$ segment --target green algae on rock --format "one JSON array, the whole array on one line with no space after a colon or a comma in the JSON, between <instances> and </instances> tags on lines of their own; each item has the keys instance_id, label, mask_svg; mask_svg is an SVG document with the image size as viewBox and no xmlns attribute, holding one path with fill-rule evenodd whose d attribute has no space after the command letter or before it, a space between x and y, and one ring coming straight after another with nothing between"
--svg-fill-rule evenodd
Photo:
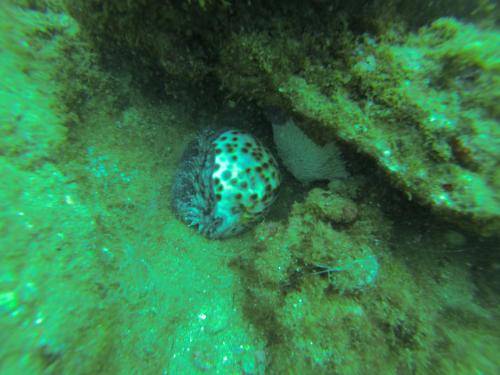
<instances>
[{"instance_id":1,"label":"green algae on rock","mask_svg":"<svg viewBox=\"0 0 500 375\"><path fill-rule=\"evenodd\" d=\"M326 86L319 77L305 78L295 74L283 80L281 71L267 72L278 98L270 100L284 102L284 106L297 115L310 121L307 125L355 146L357 150L372 157L398 187L407 192L409 197L433 208L439 215L486 235L497 233L500 228L500 206L497 174L500 148L498 129L498 77L500 57L496 48L500 41L497 33L483 30L451 19L441 19L416 34L410 34L397 44L381 38L381 43L367 37L362 40L347 58L344 75L348 78L332 87ZM337 74L334 69L326 75Z\"/></svg>"},{"instance_id":2,"label":"green algae on rock","mask_svg":"<svg viewBox=\"0 0 500 375\"><path fill-rule=\"evenodd\" d=\"M193 131L194 122L186 114L189 107L154 103L131 91L130 80L101 70L88 43L76 36L77 25L67 14L52 10L52 1L0 1L0 72L5 75L0 86L0 174L0 340L0 372L8 374L56 374L198 372L205 370L224 372L261 371L263 343L242 318L241 311L233 303L239 284L225 264L227 254L237 246L229 241L222 257L217 255L221 245L191 239L188 230L176 222L170 213L163 189L167 186L182 144L170 144L172 139L184 141Z\"/></svg>"},{"instance_id":3,"label":"green algae on rock","mask_svg":"<svg viewBox=\"0 0 500 375\"><path fill-rule=\"evenodd\" d=\"M450 19L440 19L416 35L410 35L402 45L394 45L369 39L359 46L351 65L352 79L366 98L361 101L350 100L348 92L336 93L329 97L323 94L320 88L299 77L293 77L278 89L289 101L294 111L327 127L334 129L337 136L346 142L353 143L361 151L373 157L399 187L443 216L490 235L498 232L500 221L500 205L496 175L500 154L497 102L500 94L498 78L500 55L495 47L500 41L497 33L480 30L470 25L465 25Z\"/></svg>"},{"instance_id":4,"label":"green algae on rock","mask_svg":"<svg viewBox=\"0 0 500 375\"><path fill-rule=\"evenodd\" d=\"M412 173L390 170L412 161L412 168L429 169L432 176L447 176L449 164L460 174L470 170L492 188L490 176L497 152L475 134L496 124L496 52L486 47L496 40L496 33L480 27L495 24L493 2L483 0L331 2L277 1L230 2L217 0L162 2L154 0L65 0L83 27L80 34L57 0L11 0L0 4L1 72L6 74L0 117L7 126L0 129L0 197L0 336L5 344L0 349L0 372L13 373L282 373L318 374L401 373L497 373L500 366L498 355L498 246L495 240L476 236L442 221L455 211L445 207L433 216L418 203L426 202L428 194L405 186ZM229 111L246 130L272 136L261 109L271 105L282 107L319 146L338 138L351 178L316 184L309 192L285 174L283 194L275 204L276 211L252 231L223 242L205 240L175 220L167 201L176 161L191 136L205 126L223 123L221 112ZM482 214L484 224L464 209L456 214L456 222L484 233L494 230L494 218ZM440 187L451 195L465 195L446 180ZM461 16L461 22L450 18L430 22L441 16ZM465 22L479 17L481 22L474 26ZM403 191L391 188L386 175ZM370 155L379 165L358 154Z\"/></svg>"},{"instance_id":5,"label":"green algae on rock","mask_svg":"<svg viewBox=\"0 0 500 375\"><path fill-rule=\"evenodd\" d=\"M442 234L440 228L431 225L426 237L407 228L409 217L398 216L401 222L391 222L391 217L380 208L374 199L367 182L344 181L342 190L351 191L357 184L364 193L355 206L358 216L344 215L345 210L354 211L353 203L349 194L320 189L311 190L304 203L296 203L286 223L265 222L259 225L255 234L254 252L242 255L235 264L241 272L248 290L246 308L249 319L267 335L272 358L267 369L273 373L282 373L293 369L294 373L348 374L371 373L426 373L431 370L437 372L468 372L478 369L489 372L497 365L484 358L491 357L496 338L484 331L476 336L475 327L477 322L487 323L491 317L487 310L472 301L474 293L467 266L460 261L450 259L447 252L467 247L463 239L444 240L450 233ZM465 348L468 344L459 344L458 337L468 337L475 346L486 348L486 355L479 350ZM464 362L456 356L460 350L467 350L468 357ZM422 216L417 226L424 229L426 222ZM454 348L444 355L441 348L450 346ZM458 322L463 322L455 336Z\"/></svg>"},{"instance_id":6,"label":"green algae on rock","mask_svg":"<svg viewBox=\"0 0 500 375\"><path fill-rule=\"evenodd\" d=\"M55 79L64 41L76 33L77 25L69 16L43 7L43 12L25 8L3 1L0 5L0 71L2 78L0 89L0 173L2 177L0 183L0 337L2 344L0 351L0 373L30 373L59 372L62 368L71 373L99 371L95 364L109 352L105 340L112 331L112 324L104 318L109 306L104 300L100 286L105 283L105 270L99 262L99 255L89 250L96 236L96 224L90 210L80 199L78 187L68 179L56 161L57 152L67 139L66 116L58 97L63 85ZM78 362L66 360L78 351L85 353ZM84 360L94 357L95 361Z\"/></svg>"},{"instance_id":7,"label":"green algae on rock","mask_svg":"<svg viewBox=\"0 0 500 375\"><path fill-rule=\"evenodd\" d=\"M68 1L69 8L97 46L106 46L102 53L109 54L109 48L131 54L132 61L140 66L141 79L149 80L162 76L173 95L180 95L176 87L196 86L202 91L223 88L225 97L244 97L263 106L278 106L306 122L305 129L324 144L337 139L351 145L360 152L373 158L394 184L406 192L409 198L431 207L438 215L485 235L497 233L500 228L500 205L498 195L498 105L498 33L451 18L436 18L453 15L468 20L480 20L485 27L494 25L498 17L498 7L489 1L433 2L421 2L419 7L408 1L355 2L348 4L321 2L276 2L271 5L260 2L199 2L159 3L147 0L124 2L114 0Z\"/></svg>"}]
</instances>

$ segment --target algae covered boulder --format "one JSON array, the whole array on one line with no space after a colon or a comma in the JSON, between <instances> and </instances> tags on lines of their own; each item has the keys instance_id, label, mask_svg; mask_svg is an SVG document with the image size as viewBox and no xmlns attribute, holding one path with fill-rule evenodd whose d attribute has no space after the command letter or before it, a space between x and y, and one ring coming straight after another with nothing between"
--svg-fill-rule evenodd
<instances>
[{"instance_id":1,"label":"algae covered boulder","mask_svg":"<svg viewBox=\"0 0 500 375\"><path fill-rule=\"evenodd\" d=\"M285 373L289 371L306 374L425 373L432 371L439 373L469 372L473 368L492 369L486 359L480 367L469 360L489 357L494 340L489 334L481 333L474 338L473 327L487 316L484 310L473 302L474 288L470 282L467 266L460 260L452 258L468 247L467 240L456 233L439 228L428 214L417 218L399 215L399 221L395 221L379 206L371 181L343 181L336 189L312 189L302 203L295 203L288 219L283 222L263 222L257 227L253 249L234 262L241 274L247 290L245 306L249 320L267 336L270 359L266 369L271 373ZM455 357L461 350L467 351L467 359ZM489 354L481 355L479 347L486 349ZM443 355L444 346L453 350ZM459 337L467 337L469 341L459 341ZM358 212L354 216L346 212Z\"/></svg>"},{"instance_id":2,"label":"algae covered boulder","mask_svg":"<svg viewBox=\"0 0 500 375\"><path fill-rule=\"evenodd\" d=\"M234 70L230 73L224 72L221 78L228 88L242 95L259 90L249 88L248 67L254 66L253 74L266 78L266 94L256 98L266 105L279 105L293 115L305 131L326 143L335 139L340 140L373 159L395 185L406 193L409 199L430 207L442 217L485 235L497 233L500 226L500 211L498 166L500 159L498 116L499 83L498 78L500 56L496 47L500 41L498 33L448 18L442 18L416 32L407 33L391 30L376 36L367 35L355 36L348 29L337 34L344 39L340 45L338 39L330 48L337 51L309 57L302 63L285 50L281 55L277 52L287 40L269 42L265 36L253 37L250 44L246 35L233 39L223 52ZM288 64L273 64L273 53L296 65L286 71L280 67ZM237 78L238 69L243 78L243 86ZM306 54L298 46L296 53Z\"/></svg>"},{"instance_id":3,"label":"algae covered boulder","mask_svg":"<svg viewBox=\"0 0 500 375\"><path fill-rule=\"evenodd\" d=\"M398 187L407 192L408 197L429 206L444 217L485 234L498 233L500 209L498 165L500 161L499 129L498 125L500 85L498 78L500 56L495 48L500 41L498 34L486 31L449 19L441 19L416 34L411 34L401 43L397 44L365 38L357 47L350 63L350 81L345 89L338 88L329 92L299 76L293 76L277 89L287 100L292 110L326 130L333 129L335 136L355 146L361 152L372 157Z\"/></svg>"}]
</instances>

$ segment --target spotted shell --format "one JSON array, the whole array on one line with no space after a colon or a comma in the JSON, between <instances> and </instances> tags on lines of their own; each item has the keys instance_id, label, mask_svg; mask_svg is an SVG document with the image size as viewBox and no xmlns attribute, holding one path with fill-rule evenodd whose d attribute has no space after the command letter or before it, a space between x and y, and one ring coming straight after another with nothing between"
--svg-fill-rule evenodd
<instances>
[{"instance_id":1,"label":"spotted shell","mask_svg":"<svg viewBox=\"0 0 500 375\"><path fill-rule=\"evenodd\" d=\"M203 234L210 238L221 238L230 236L241 232L264 215L276 198L281 179L276 160L268 149L258 140L250 134L237 130L227 130L217 133L204 133L188 147L175 180L172 195L174 209L179 217L189 225L194 226Z\"/></svg>"}]
</instances>

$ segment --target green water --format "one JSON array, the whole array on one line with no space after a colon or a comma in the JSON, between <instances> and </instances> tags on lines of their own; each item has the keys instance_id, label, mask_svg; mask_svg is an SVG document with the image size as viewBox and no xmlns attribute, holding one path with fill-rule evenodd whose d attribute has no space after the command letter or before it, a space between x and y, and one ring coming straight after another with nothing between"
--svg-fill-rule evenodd
<instances>
[{"instance_id":1,"label":"green water","mask_svg":"<svg viewBox=\"0 0 500 375\"><path fill-rule=\"evenodd\" d=\"M0 374L496 374L500 372L499 291L500 165L500 41L498 5L492 1L424 2L421 8L408 1L336 2L273 2L113 0L0 0ZM244 233L224 240L209 240L179 220L171 210L171 186L184 148L202 129L232 127L251 132L278 155L267 110L276 107L294 121L319 148L334 141L342 154L330 162L345 165L348 177L302 184L283 166L280 194L267 216ZM292 139L300 156L307 157L305 140Z\"/></svg>"}]
</instances>

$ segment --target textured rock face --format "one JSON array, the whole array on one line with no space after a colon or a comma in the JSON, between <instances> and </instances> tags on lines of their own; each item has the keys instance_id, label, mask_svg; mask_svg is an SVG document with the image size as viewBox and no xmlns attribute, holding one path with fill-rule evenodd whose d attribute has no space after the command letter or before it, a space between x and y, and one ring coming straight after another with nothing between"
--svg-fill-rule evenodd
<instances>
[{"instance_id":1,"label":"textured rock face","mask_svg":"<svg viewBox=\"0 0 500 375\"><path fill-rule=\"evenodd\" d=\"M407 192L408 197L433 208L440 215L486 235L498 233L500 212L498 168L500 153L497 101L500 93L489 85L498 86L497 68L499 55L492 46L500 42L500 38L495 32L488 32L447 19L442 19L421 30L420 35L409 35L401 46L367 40L357 47L350 71L370 100L353 100L349 91L340 90L332 95L325 95L320 85L312 84L296 75L280 86L279 91L295 112L317 124L326 131L331 130L341 139L356 146L358 150L374 159L398 187Z\"/></svg>"},{"instance_id":2,"label":"textured rock face","mask_svg":"<svg viewBox=\"0 0 500 375\"><path fill-rule=\"evenodd\" d=\"M381 37L381 43L368 37L349 46L344 57L348 63L326 69L323 61L320 68L306 68L299 73L283 77L284 68L275 65L271 71L264 69L268 61L258 61L263 68L259 75L274 85L274 97L267 98L271 103L278 102L292 114L307 120L310 130L327 141L336 138L352 146L359 152L372 158L398 188L406 192L408 198L431 208L441 217L484 235L490 235L500 232L500 211L498 165L500 154L497 100L500 94L498 90L498 53L494 46L500 42L498 34L460 23L451 19L440 19L416 34L400 34L398 44L385 39L388 35ZM249 50L249 41L233 44L225 50L233 57L250 55L261 48L277 50L264 39L254 40L253 48ZM255 90L246 87L242 90L234 79L227 79L228 85L242 93ZM237 69L249 65L241 60L233 66ZM238 48L247 54L238 54Z\"/></svg>"},{"instance_id":3,"label":"textured rock face","mask_svg":"<svg viewBox=\"0 0 500 375\"><path fill-rule=\"evenodd\" d=\"M190 85L220 93L221 87L225 97L243 97L263 107L278 106L291 115L308 120L311 130L325 144L338 138L373 160L408 197L430 207L440 216L482 234L490 235L500 228L500 203L496 192L500 189L498 170L499 151L498 132L498 34L450 18L436 19L443 16L476 16L486 26L499 21L497 11L485 1L438 2L419 2L418 6L408 1L381 1L348 5L333 5L326 2L276 3L271 6L259 2L227 4L212 1L163 4L148 0L124 2L114 0L68 1L69 8L98 46L127 52L146 68L139 71L147 78L162 76L169 88Z\"/></svg>"}]
</instances>

